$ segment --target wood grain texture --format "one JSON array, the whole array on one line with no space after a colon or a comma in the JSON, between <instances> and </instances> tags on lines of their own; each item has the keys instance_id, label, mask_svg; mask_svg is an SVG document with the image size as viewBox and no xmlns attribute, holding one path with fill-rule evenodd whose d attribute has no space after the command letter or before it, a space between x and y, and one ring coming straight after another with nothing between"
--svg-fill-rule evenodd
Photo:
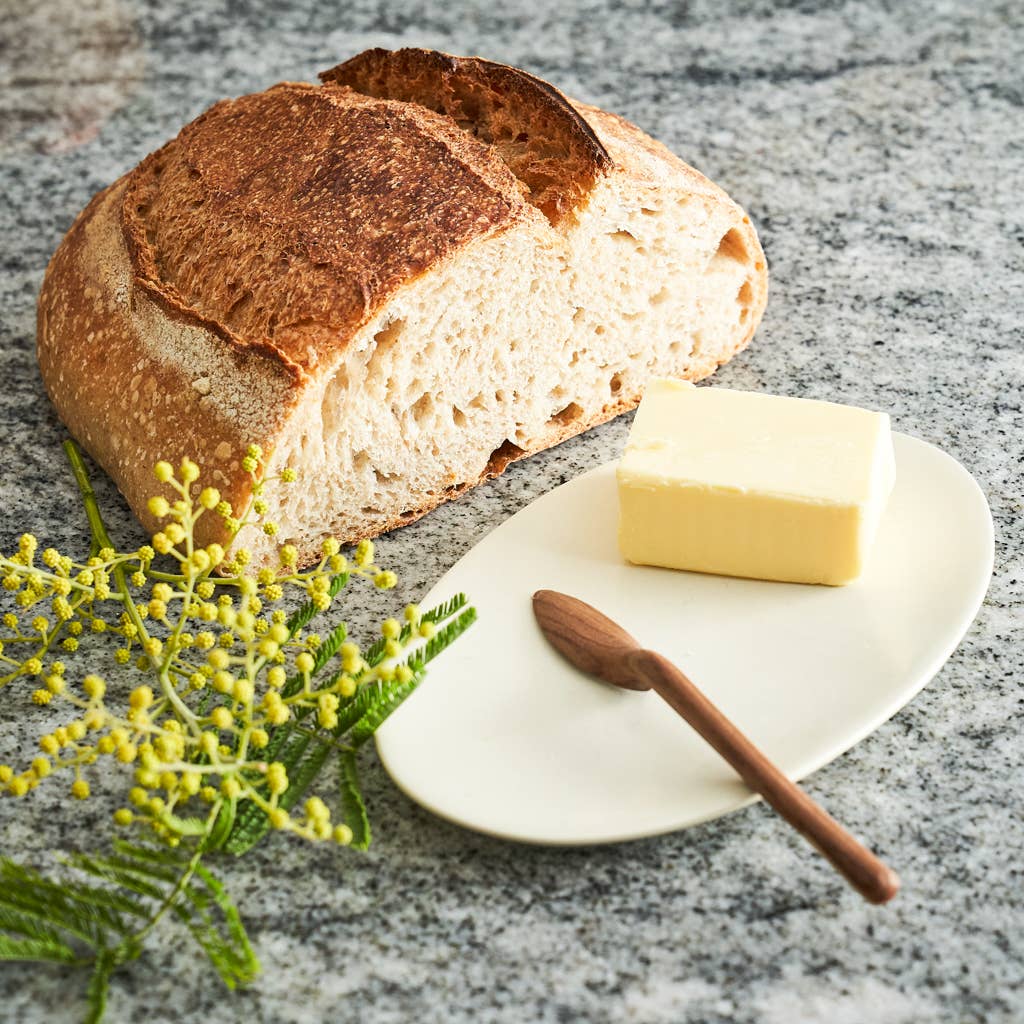
<instances>
[{"instance_id":1,"label":"wood grain texture","mask_svg":"<svg viewBox=\"0 0 1024 1024\"><path fill-rule=\"evenodd\" d=\"M535 615L544 635L559 652L582 671L618 686L635 690L653 689L682 717L736 770L743 780L819 850L861 895L872 903L881 904L895 897L900 885L898 876L773 764L675 665L658 653L641 647L631 635L587 603L555 591L538 591L533 598Z\"/></svg>"}]
</instances>

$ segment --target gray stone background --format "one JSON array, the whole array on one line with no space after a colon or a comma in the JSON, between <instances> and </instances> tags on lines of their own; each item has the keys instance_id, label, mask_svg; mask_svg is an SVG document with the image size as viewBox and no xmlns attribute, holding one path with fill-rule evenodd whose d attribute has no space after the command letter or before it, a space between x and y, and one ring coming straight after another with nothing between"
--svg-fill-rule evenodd
<instances>
[{"instance_id":1,"label":"gray stone background","mask_svg":"<svg viewBox=\"0 0 1024 1024\"><path fill-rule=\"evenodd\" d=\"M549 850L503 844L439 822L395 792L370 754L365 777L377 839L366 856L276 839L222 870L248 921L266 972L250 989L229 997L174 928L162 931L143 959L114 978L110 1021L725 1022L885 1024L1024 1020L1021 638L1024 303L1022 192L1024 21L1019 3L915 2L469 3L204 2L121 0L0 1L0 547L8 549L25 526L63 546L83 535L84 521L58 446L64 434L40 386L33 353L34 301L47 259L86 200L217 99L314 73L368 46L424 45L512 62L636 121L720 184L748 209L760 231L773 274L769 310L752 347L719 373L720 384L889 408L896 427L941 445L975 473L991 502L997 533L996 575L982 612L959 650L922 695L870 738L808 781L810 790L900 869L906 889L885 909L866 907L763 805L675 835L608 848ZM624 418L514 467L503 477L386 540L386 561L403 569L400 600L414 598L489 530L535 496L618 453L629 423ZM39 789L28 802L0 802L0 849L37 862L105 841L113 795L71 809L57 787ZM0 968L0 1020L70 1022L81 1017L80 976L10 964ZM0 695L0 760L24 756L43 719L15 686ZM141 537L119 497L102 477L99 490L117 536L134 545ZM357 595L345 608L355 628L367 628L384 605Z\"/></svg>"}]
</instances>

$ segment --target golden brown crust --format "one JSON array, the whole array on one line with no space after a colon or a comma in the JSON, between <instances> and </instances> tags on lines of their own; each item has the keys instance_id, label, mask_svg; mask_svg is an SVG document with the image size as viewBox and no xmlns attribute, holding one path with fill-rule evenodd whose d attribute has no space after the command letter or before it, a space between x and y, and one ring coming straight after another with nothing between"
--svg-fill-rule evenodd
<instances>
[{"instance_id":1,"label":"golden brown crust","mask_svg":"<svg viewBox=\"0 0 1024 1024\"><path fill-rule=\"evenodd\" d=\"M457 129L449 119L414 105L367 98L340 86L314 86L285 83L258 94L216 104L130 174L123 205L124 231L139 284L164 306L217 332L229 345L261 348L291 370L311 370L343 344L402 286L482 235L511 226L529 211L509 170L488 148Z\"/></svg>"},{"instance_id":2,"label":"golden brown crust","mask_svg":"<svg viewBox=\"0 0 1024 1024\"><path fill-rule=\"evenodd\" d=\"M494 149L522 183L528 201L555 223L584 203L599 176L611 169L613 161L593 129L564 95L548 83L516 68L474 57L458 57L427 49L409 48L393 51L378 48L368 50L319 75L322 81L347 86L365 95L414 103L450 117L468 133Z\"/></svg>"},{"instance_id":3,"label":"golden brown crust","mask_svg":"<svg viewBox=\"0 0 1024 1024\"><path fill-rule=\"evenodd\" d=\"M133 278L121 233L119 211L127 180L123 178L94 197L75 222L48 266L38 304L37 347L42 379L53 402L70 431L111 476L147 529L159 528L146 507L147 498L161 490L152 473L156 458L190 456L204 468L204 483L215 485L237 507L243 507L249 498L249 480L240 467L248 442L271 443L301 394L292 377L277 360L261 350L227 347L216 333L190 319L176 320L163 305L154 304ZM202 542L229 542L220 517L206 515L199 533ZM244 390L234 386L239 379L248 382Z\"/></svg>"}]
</instances>

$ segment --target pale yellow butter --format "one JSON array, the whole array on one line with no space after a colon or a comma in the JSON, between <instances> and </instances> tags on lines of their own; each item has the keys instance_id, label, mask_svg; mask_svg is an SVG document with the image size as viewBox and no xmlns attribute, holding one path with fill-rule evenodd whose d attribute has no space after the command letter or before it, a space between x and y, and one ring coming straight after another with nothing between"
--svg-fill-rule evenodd
<instances>
[{"instance_id":1,"label":"pale yellow butter","mask_svg":"<svg viewBox=\"0 0 1024 1024\"><path fill-rule=\"evenodd\" d=\"M850 406L707 387L698 388L681 380L653 379L648 385L617 472L620 506L620 549L630 562L735 576L836 585L849 583L861 573L896 477L889 416Z\"/></svg>"}]
</instances>

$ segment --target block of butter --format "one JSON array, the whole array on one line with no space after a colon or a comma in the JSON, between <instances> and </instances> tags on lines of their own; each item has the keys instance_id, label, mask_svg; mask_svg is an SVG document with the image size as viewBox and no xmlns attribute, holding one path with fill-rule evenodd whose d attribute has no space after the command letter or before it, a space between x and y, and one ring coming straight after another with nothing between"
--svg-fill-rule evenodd
<instances>
[{"instance_id":1,"label":"block of butter","mask_svg":"<svg viewBox=\"0 0 1024 1024\"><path fill-rule=\"evenodd\" d=\"M617 472L620 506L620 547L625 558L634 563L761 579L836 585L846 584L860 575L896 476L889 416L850 406L692 385L678 380L653 379L646 389Z\"/></svg>"}]
</instances>

